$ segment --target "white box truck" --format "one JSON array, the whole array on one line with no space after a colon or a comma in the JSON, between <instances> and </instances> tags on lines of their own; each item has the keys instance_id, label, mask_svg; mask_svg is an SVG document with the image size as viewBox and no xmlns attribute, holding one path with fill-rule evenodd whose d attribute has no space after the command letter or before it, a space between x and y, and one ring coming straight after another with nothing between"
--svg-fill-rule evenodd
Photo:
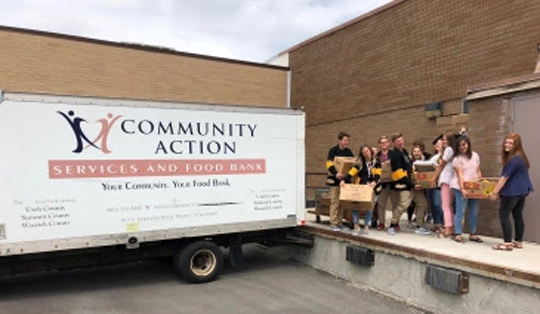
<instances>
[{"instance_id":1,"label":"white box truck","mask_svg":"<svg viewBox=\"0 0 540 314\"><path fill-rule=\"evenodd\" d=\"M0 96L0 275L4 276L28 272L121 262L136 259L173 256L176 271L189 282L208 282L218 275L223 263L220 246L230 247L233 265L242 266L241 244L252 242L277 242L286 240L294 228L305 223L304 167L304 112L288 108L277 108L177 103L3 92Z\"/></svg>"}]
</instances>

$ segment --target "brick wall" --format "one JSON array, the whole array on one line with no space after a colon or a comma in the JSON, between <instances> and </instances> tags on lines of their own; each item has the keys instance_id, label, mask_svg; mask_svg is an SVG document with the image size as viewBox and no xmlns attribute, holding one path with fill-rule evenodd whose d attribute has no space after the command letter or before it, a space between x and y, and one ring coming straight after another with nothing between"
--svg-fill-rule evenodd
<instances>
[{"instance_id":1,"label":"brick wall","mask_svg":"<svg viewBox=\"0 0 540 314\"><path fill-rule=\"evenodd\" d=\"M466 97L468 86L533 73L537 58L536 43L540 41L540 2L534 0L514 1L497 0L491 1L432 1L406 0L350 25L294 48L289 53L292 81L291 103L293 107L305 107L307 119L306 151L308 171L322 171L328 149L335 144L337 132L345 130L352 134L351 147L357 154L358 145L364 142L374 145L381 134L390 135L394 132L404 133L408 149L415 138L423 139L427 148L438 133L435 121L425 118L424 104L436 102L444 102L443 115L459 114L460 100ZM480 154L484 176L496 176L500 174L500 147L503 137L510 131L510 106L502 96L471 102L469 110L469 133L474 149ZM480 233L501 236L495 203L481 201Z\"/></svg>"},{"instance_id":2,"label":"brick wall","mask_svg":"<svg viewBox=\"0 0 540 314\"><path fill-rule=\"evenodd\" d=\"M0 41L2 45L0 52L0 89L13 91L122 98L162 100L203 103L251 105L281 107L287 106L287 69L271 66L185 54L162 49L133 45L111 43L68 36L0 27Z\"/></svg>"},{"instance_id":3,"label":"brick wall","mask_svg":"<svg viewBox=\"0 0 540 314\"><path fill-rule=\"evenodd\" d=\"M345 115L354 116L414 106L434 102L464 98L468 86L533 72L537 58L536 43L540 41L540 2L534 0L520 1L495 0L491 1L441 0L431 1L409 0L398 3L381 12L305 45L301 45L290 52L290 63L292 74L292 105L296 107L304 106L309 114L308 126L338 121Z\"/></svg>"},{"instance_id":4,"label":"brick wall","mask_svg":"<svg viewBox=\"0 0 540 314\"><path fill-rule=\"evenodd\" d=\"M365 144L372 146L376 146L380 135L387 135L389 138L394 132L399 132L403 133L408 148L416 138L424 141L427 149L431 151L431 143L434 138L431 134L426 134L425 129L433 128L435 124L435 120L426 119L422 106L415 107L401 110L393 110L386 112L349 119L338 122L321 124L315 127L310 127L306 135L306 145L310 150L306 157L308 167L307 171L324 171L325 163L328 151L333 146L337 145L337 136L340 130L348 131L351 135L350 148L356 156L360 145ZM387 125L386 130L381 131L382 125ZM411 124L411 121L416 122Z\"/></svg>"},{"instance_id":5,"label":"brick wall","mask_svg":"<svg viewBox=\"0 0 540 314\"><path fill-rule=\"evenodd\" d=\"M471 147L480 155L482 175L486 177L499 177L502 169L501 158L501 149L504 138L511 130L511 101L505 96L494 97L476 100L469 102L470 114L470 126L468 132L471 139ZM482 200L480 204L480 209L478 221L478 232L482 234L487 234L495 236L502 237L502 232L498 212L498 207L499 203L487 200Z\"/></svg>"},{"instance_id":6,"label":"brick wall","mask_svg":"<svg viewBox=\"0 0 540 314\"><path fill-rule=\"evenodd\" d=\"M509 88L505 94L491 97L477 99L469 101L471 113L471 117L475 120L470 130L471 136L476 139L472 144L474 150L480 153L482 171L484 176L491 177L499 177L502 169L501 156L502 144L506 135L513 131L512 112L512 103L514 98L538 97L539 93L538 89L528 88L530 89L512 92ZM499 202L482 201L479 216L479 231L484 233L502 237L502 232L498 212ZM534 221L525 222L534 229L539 224ZM534 178L534 173L530 172L531 177Z\"/></svg>"}]
</instances>

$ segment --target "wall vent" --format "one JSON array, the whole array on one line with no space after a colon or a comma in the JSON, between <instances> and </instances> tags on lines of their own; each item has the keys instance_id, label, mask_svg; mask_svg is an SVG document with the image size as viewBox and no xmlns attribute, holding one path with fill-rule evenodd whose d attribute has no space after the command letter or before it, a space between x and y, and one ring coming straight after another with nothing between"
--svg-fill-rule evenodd
<instances>
[{"instance_id":1,"label":"wall vent","mask_svg":"<svg viewBox=\"0 0 540 314\"><path fill-rule=\"evenodd\" d=\"M469 279L468 275L463 272L451 269L444 268L438 266L428 265L426 271L425 282L429 285L436 289L444 291L449 293L456 294L461 294L469 292Z\"/></svg>"},{"instance_id":2,"label":"wall vent","mask_svg":"<svg viewBox=\"0 0 540 314\"><path fill-rule=\"evenodd\" d=\"M374 251L360 247L354 246L346 246L346 260L353 263L363 266L370 267L374 266Z\"/></svg>"}]
</instances>

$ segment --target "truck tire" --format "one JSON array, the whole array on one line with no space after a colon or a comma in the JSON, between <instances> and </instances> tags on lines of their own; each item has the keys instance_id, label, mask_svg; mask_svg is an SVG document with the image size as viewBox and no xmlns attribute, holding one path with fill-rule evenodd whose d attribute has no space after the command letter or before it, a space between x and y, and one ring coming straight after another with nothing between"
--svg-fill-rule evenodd
<instances>
[{"instance_id":1,"label":"truck tire","mask_svg":"<svg viewBox=\"0 0 540 314\"><path fill-rule=\"evenodd\" d=\"M175 270L182 278L191 283L203 283L213 281L218 276L222 269L223 265L223 255L220 248L214 243L210 241L196 241L179 250L175 256L174 264Z\"/></svg>"}]
</instances>

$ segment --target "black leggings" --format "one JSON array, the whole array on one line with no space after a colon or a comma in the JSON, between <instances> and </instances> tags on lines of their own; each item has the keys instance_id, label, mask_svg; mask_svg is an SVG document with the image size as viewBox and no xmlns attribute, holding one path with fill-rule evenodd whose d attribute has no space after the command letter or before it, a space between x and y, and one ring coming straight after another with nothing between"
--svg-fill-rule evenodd
<instances>
[{"instance_id":1,"label":"black leggings","mask_svg":"<svg viewBox=\"0 0 540 314\"><path fill-rule=\"evenodd\" d=\"M499 215L501 223L504 238L504 242L512 242L512 228L510 220L510 214L511 212L514 221L515 235L515 241L522 242L524 230L523 211L525 203L525 199L527 195L523 196L501 196L501 199L499 211Z\"/></svg>"}]
</instances>

